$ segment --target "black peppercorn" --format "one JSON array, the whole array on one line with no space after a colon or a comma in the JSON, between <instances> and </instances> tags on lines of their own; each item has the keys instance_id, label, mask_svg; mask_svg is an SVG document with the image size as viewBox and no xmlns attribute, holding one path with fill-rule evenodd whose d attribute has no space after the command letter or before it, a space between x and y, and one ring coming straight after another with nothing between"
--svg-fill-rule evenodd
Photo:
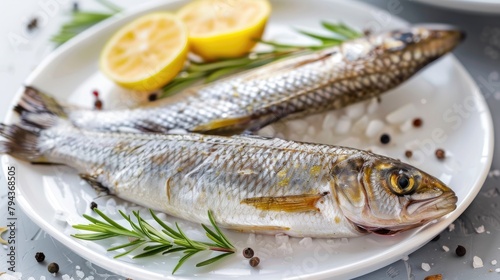
<instances>
[{"instance_id":1,"label":"black peppercorn","mask_svg":"<svg viewBox=\"0 0 500 280\"><path fill-rule=\"evenodd\" d=\"M254 252L253 249L249 248L245 248L243 251L243 256L246 258L251 258L254 256Z\"/></svg>"},{"instance_id":2,"label":"black peppercorn","mask_svg":"<svg viewBox=\"0 0 500 280\"><path fill-rule=\"evenodd\" d=\"M261 260L257 257L252 257L249 261L250 266L255 267L259 265L260 261Z\"/></svg>"},{"instance_id":3,"label":"black peppercorn","mask_svg":"<svg viewBox=\"0 0 500 280\"><path fill-rule=\"evenodd\" d=\"M54 263L50 263L48 266L48 271L51 273L58 273L59 271L59 266L58 264L53 262Z\"/></svg>"},{"instance_id":4,"label":"black peppercorn","mask_svg":"<svg viewBox=\"0 0 500 280\"><path fill-rule=\"evenodd\" d=\"M96 208L98 208L97 202L96 204L93 200L90 204L90 209L93 210Z\"/></svg>"},{"instance_id":5,"label":"black peppercorn","mask_svg":"<svg viewBox=\"0 0 500 280\"><path fill-rule=\"evenodd\" d=\"M458 245L455 252L456 252L457 256L461 257L465 255L466 254L466 250L465 247L464 247L460 245Z\"/></svg>"},{"instance_id":6,"label":"black peppercorn","mask_svg":"<svg viewBox=\"0 0 500 280\"><path fill-rule=\"evenodd\" d=\"M389 135L384 133L384 134L381 135L380 140L382 144L388 144L390 141L390 137Z\"/></svg>"},{"instance_id":7,"label":"black peppercorn","mask_svg":"<svg viewBox=\"0 0 500 280\"><path fill-rule=\"evenodd\" d=\"M43 262L45 260L45 256L43 252L38 252L35 254L35 258L37 262Z\"/></svg>"},{"instance_id":8,"label":"black peppercorn","mask_svg":"<svg viewBox=\"0 0 500 280\"><path fill-rule=\"evenodd\" d=\"M157 100L157 94L155 93L153 93L148 96L148 100L151 102Z\"/></svg>"}]
</instances>

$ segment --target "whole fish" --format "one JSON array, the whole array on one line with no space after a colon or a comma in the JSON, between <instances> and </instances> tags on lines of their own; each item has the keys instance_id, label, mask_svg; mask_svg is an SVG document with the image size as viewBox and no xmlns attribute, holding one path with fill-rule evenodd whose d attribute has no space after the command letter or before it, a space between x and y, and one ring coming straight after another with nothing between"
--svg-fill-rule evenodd
<instances>
[{"instance_id":1,"label":"whole fish","mask_svg":"<svg viewBox=\"0 0 500 280\"><path fill-rule=\"evenodd\" d=\"M253 132L271 123L286 117L290 118L319 112L329 109L335 109L379 95L401 84L425 66L453 49L465 37L462 32L454 28L438 25L436 26L416 26L369 36L346 42L339 46L286 59L209 84L185 90L173 97L151 103L143 107L125 110L94 111L60 106L51 98L32 88L28 88L16 110L25 115L24 119L29 120L31 112L39 109L36 114L42 113L43 106L39 106L41 100L52 104L58 113L67 117L75 126L91 130L119 132L167 132L173 129L182 129L193 132L213 134L235 134L245 131Z\"/></svg>"},{"instance_id":2,"label":"whole fish","mask_svg":"<svg viewBox=\"0 0 500 280\"><path fill-rule=\"evenodd\" d=\"M284 233L291 236L328 238L357 236L372 232L380 234L392 234L419 226L449 213L455 209L457 200L454 192L437 179L428 174L400 161L356 149L248 136L217 136L197 134L147 134L102 132L82 130L62 121L55 126L43 128L35 127L28 128L16 125L0 126L0 133L6 140L0 142L0 153L5 153L26 161L60 163L75 167L83 178L91 184L123 199L197 223L208 223L206 212L211 209L219 225L226 228L246 232L269 233Z\"/></svg>"}]
</instances>

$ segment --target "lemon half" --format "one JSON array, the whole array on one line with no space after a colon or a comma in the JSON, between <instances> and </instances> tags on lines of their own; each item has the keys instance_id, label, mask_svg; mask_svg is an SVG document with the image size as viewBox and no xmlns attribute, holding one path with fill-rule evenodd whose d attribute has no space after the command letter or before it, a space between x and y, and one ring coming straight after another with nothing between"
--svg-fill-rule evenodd
<instances>
[{"instance_id":1,"label":"lemon half","mask_svg":"<svg viewBox=\"0 0 500 280\"><path fill-rule=\"evenodd\" d=\"M207 60L215 60L221 58L241 57L250 51L261 37L268 19L271 12L271 6L267 0L196 0L180 9L177 14L185 23L189 31L190 50Z\"/></svg>"},{"instance_id":2,"label":"lemon half","mask_svg":"<svg viewBox=\"0 0 500 280\"><path fill-rule=\"evenodd\" d=\"M100 68L108 77L123 87L140 91L152 91L158 89L167 83L177 75L183 67L187 57L188 49L188 33L185 25L176 15L165 12L160 12L145 15L131 22L120 29L106 44L100 56Z\"/></svg>"}]
</instances>

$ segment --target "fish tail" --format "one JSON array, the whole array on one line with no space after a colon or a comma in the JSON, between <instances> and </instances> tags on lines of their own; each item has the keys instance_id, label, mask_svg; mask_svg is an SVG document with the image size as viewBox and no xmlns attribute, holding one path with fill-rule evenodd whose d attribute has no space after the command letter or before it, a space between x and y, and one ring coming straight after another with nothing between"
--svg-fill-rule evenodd
<instances>
[{"instance_id":1,"label":"fish tail","mask_svg":"<svg viewBox=\"0 0 500 280\"><path fill-rule=\"evenodd\" d=\"M37 127L24 127L16 124L10 125L0 124L0 136L6 140L0 140L0 154L8 154L25 161L41 163L46 162L38 147L39 136L41 129Z\"/></svg>"},{"instance_id":2,"label":"fish tail","mask_svg":"<svg viewBox=\"0 0 500 280\"><path fill-rule=\"evenodd\" d=\"M47 128L53 126L58 122L60 118L66 118L67 116L63 107L53 98L32 87L27 86L21 98L21 99L14 109L21 117L21 123L29 127Z\"/></svg>"}]
</instances>

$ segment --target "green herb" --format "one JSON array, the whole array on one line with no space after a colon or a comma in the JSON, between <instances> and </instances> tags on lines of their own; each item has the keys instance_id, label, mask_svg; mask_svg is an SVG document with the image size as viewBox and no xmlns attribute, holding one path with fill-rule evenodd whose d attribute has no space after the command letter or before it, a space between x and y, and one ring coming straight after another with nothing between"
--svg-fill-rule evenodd
<instances>
[{"instance_id":1,"label":"green herb","mask_svg":"<svg viewBox=\"0 0 500 280\"><path fill-rule=\"evenodd\" d=\"M83 31L96 24L114 15L122 10L121 8L112 3L105 0L96 0L112 12L107 13L93 12L89 12L73 11L71 15L71 20L68 22L62 25L59 31L56 35L52 36L51 41L52 41L59 45L63 44Z\"/></svg>"},{"instance_id":2,"label":"green herb","mask_svg":"<svg viewBox=\"0 0 500 280\"><path fill-rule=\"evenodd\" d=\"M362 33L355 30L342 23L334 23L322 21L321 25L327 35L320 34L300 29L296 29L298 33L316 40L317 44L305 45L295 45L283 44L278 42L261 40L259 42L270 47L271 50L263 52L254 52L245 57L223 59L213 62L201 62L189 61L186 68L180 74L161 89L158 98L162 98L170 96L185 88L200 82L210 82L231 74L245 70L254 68L289 56L297 54L297 52L318 50L338 45L347 40L354 39L362 36ZM82 31L99 22L113 15L122 9L105 0L97 0L113 12L109 13L74 12L71 21L63 25L60 32L51 39L55 42L61 44L72 38Z\"/></svg>"},{"instance_id":3,"label":"green herb","mask_svg":"<svg viewBox=\"0 0 500 280\"><path fill-rule=\"evenodd\" d=\"M115 255L115 259L129 254L140 249L140 253L135 255L133 258L142 258L160 254L165 255L179 252L184 254L175 267L172 272L173 275L189 258L198 253L204 251L210 251L221 252L223 253L195 265L198 267L208 265L217 261L236 252L235 247L231 244L218 227L210 210L207 215L214 230L202 224L203 229L206 231L206 236L213 242L196 241L189 238L181 229L177 223L174 228L168 226L156 216L152 210L149 210L154 220L160 225L162 229L158 230L152 226L141 217L138 211L132 211L134 218L132 218L121 211L118 211L130 225L131 229L126 228L117 223L107 216L96 207L94 211L103 219L101 220L88 215L83 215L91 224L81 224L72 226L76 229L94 232L92 233L81 233L72 235L73 237L85 240L95 241L115 237L124 237L128 238L128 242L122 244L108 249L108 251L115 251L121 249L127 249L122 253Z\"/></svg>"}]
</instances>

